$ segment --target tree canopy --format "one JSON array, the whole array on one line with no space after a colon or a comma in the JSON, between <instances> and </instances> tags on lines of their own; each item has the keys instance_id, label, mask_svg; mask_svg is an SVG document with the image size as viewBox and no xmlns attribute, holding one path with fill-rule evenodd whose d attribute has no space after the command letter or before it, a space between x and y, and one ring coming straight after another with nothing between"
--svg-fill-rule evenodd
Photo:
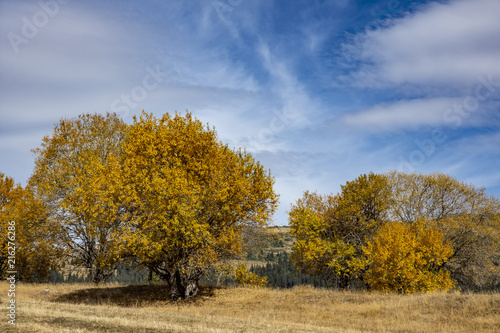
<instances>
[{"instance_id":1,"label":"tree canopy","mask_svg":"<svg viewBox=\"0 0 500 333\"><path fill-rule=\"evenodd\" d=\"M394 172L387 174L392 190L393 204L391 212L392 220L408 223L413 223L420 219L427 219L430 225L443 232L445 241L450 243L453 248L453 252L449 260L445 262L446 269L450 271L453 278L462 286L475 289L480 289L494 285L500 281L500 202L497 198L487 195L484 188L478 188L472 185L464 183L452 177L438 173L425 175L400 173Z\"/></svg>"},{"instance_id":2,"label":"tree canopy","mask_svg":"<svg viewBox=\"0 0 500 333\"><path fill-rule=\"evenodd\" d=\"M293 248L292 259L295 263L304 273L325 275L334 280L340 287L348 288L352 282L361 276L366 265L366 259L362 253L361 247L376 231L383 222L388 205L389 195L386 178L378 174L363 175L341 187L341 194L322 196L316 193L306 192L290 210L290 219L291 233L298 239Z\"/></svg>"},{"instance_id":3,"label":"tree canopy","mask_svg":"<svg viewBox=\"0 0 500 333\"><path fill-rule=\"evenodd\" d=\"M36 199L30 187L22 188L20 184L15 184L13 179L0 173L0 230L5 235L0 242L0 276L4 276L7 271L16 271L16 278L25 281L40 281L47 280L50 275L50 271L58 268L63 254L57 235L57 226L53 225L49 218L48 211L41 201Z\"/></svg>"},{"instance_id":4,"label":"tree canopy","mask_svg":"<svg viewBox=\"0 0 500 333\"><path fill-rule=\"evenodd\" d=\"M15 242L16 236L15 216L16 204L22 198L23 190L21 186L15 184L14 179L6 176L2 173L0 173L0 230L4 236L0 241L0 277L3 277L8 269L9 263L9 247L13 248L13 246L9 246L9 236L12 236L11 244Z\"/></svg>"},{"instance_id":5,"label":"tree canopy","mask_svg":"<svg viewBox=\"0 0 500 333\"><path fill-rule=\"evenodd\" d=\"M227 271L227 263L242 256L248 248L262 243L262 227L267 225L276 209L279 197L273 191L274 180L269 172L245 150L231 148L219 139L215 130L197 120L190 114L166 114L159 118L145 112L128 126L115 114L84 114L72 119L61 119L51 135L44 137L41 146L35 150L35 169L25 188L0 172L0 231L15 235L15 245L6 237L0 241L0 274L4 275L9 266L9 253L16 251L15 265L22 281L42 281L48 279L51 269L57 269L64 261L85 268L94 284L106 281L121 263L133 262L133 266L147 268L169 284L172 299L191 297L197 293L199 279L216 266ZM296 238L290 259L304 274L321 275L343 289L355 285L379 290L405 292L444 290L456 287L475 289L487 288L500 284L500 201L479 188L440 173L424 174L392 172L384 174L366 174L342 185L340 193L325 195L307 191L291 208L289 215L291 234ZM243 283L264 284L240 266L237 278Z\"/></svg>"},{"instance_id":6,"label":"tree canopy","mask_svg":"<svg viewBox=\"0 0 500 333\"><path fill-rule=\"evenodd\" d=\"M374 290L395 291L402 293L407 293L423 291L448 290L455 286L455 282L451 279L449 271L442 269L444 263L449 260L453 252L452 244L443 241L443 232L427 225L426 221L421 220L411 224L393 222L385 223L371 241L367 239L367 245L362 248L368 259L367 264L368 268L364 277L364 282Z\"/></svg>"},{"instance_id":7,"label":"tree canopy","mask_svg":"<svg viewBox=\"0 0 500 333\"><path fill-rule=\"evenodd\" d=\"M126 193L125 204L129 213L122 243L124 248L137 257L163 279L169 282L172 288L172 297L186 297L196 292L197 282L210 266L222 260L233 258L241 254L242 227L250 225L265 226L277 206L277 197L273 191L273 179L252 156L241 150L233 150L218 140L215 131L205 126L188 113L184 116L177 114L173 117L167 114L159 119L144 113L139 119L135 118L124 143L124 152L122 159L124 186Z\"/></svg>"},{"instance_id":8,"label":"tree canopy","mask_svg":"<svg viewBox=\"0 0 500 333\"><path fill-rule=\"evenodd\" d=\"M98 283L110 276L118 263L119 259L118 246L115 235L121 228L123 206L119 199L121 192L121 170L120 161L122 140L126 133L126 126L120 118L114 114L101 115L97 114L83 114L74 119L63 119L56 126L52 135L44 138L41 147L34 150L36 156L34 173L29 182L37 197L49 210L50 219L58 225L59 239L73 259L73 263L84 267L88 270L92 281Z\"/></svg>"}]
</instances>

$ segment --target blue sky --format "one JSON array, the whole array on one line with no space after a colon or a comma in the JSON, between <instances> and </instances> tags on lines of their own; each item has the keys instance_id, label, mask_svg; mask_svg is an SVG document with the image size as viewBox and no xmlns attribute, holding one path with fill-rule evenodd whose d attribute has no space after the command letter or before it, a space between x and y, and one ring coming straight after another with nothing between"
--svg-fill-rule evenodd
<instances>
[{"instance_id":1,"label":"blue sky","mask_svg":"<svg viewBox=\"0 0 500 333\"><path fill-rule=\"evenodd\" d=\"M307 190L338 193L341 185L363 173L392 171L443 172L480 187L484 186L490 194L500 197L500 0L450 1L361 1L347 0L325 1L218 0L198 1L133 1L1 0L0 8L0 171L24 184L33 170L33 157L29 150L40 145L42 137L51 133L54 125L62 117L73 117L83 113L118 112L128 124L143 109L158 116L168 112L189 110L198 118L216 128L221 140L234 147L246 147L276 178L275 190L281 195L281 205L275 217L275 224L286 224L288 207Z\"/></svg>"}]
</instances>

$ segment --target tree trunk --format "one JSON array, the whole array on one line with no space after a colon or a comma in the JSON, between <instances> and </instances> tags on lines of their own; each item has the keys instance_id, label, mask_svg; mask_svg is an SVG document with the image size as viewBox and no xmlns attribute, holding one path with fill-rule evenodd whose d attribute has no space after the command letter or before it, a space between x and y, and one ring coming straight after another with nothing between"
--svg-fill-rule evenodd
<instances>
[{"instance_id":1,"label":"tree trunk","mask_svg":"<svg viewBox=\"0 0 500 333\"><path fill-rule=\"evenodd\" d=\"M171 276L169 282L171 293L171 299L174 301L178 300L179 298L186 299L190 297L194 297L198 291L198 280L188 279L185 278L183 279L178 269Z\"/></svg>"},{"instance_id":2,"label":"tree trunk","mask_svg":"<svg viewBox=\"0 0 500 333\"><path fill-rule=\"evenodd\" d=\"M351 281L350 277L345 275L341 275L337 280L337 283L340 289L349 290L350 288Z\"/></svg>"},{"instance_id":3,"label":"tree trunk","mask_svg":"<svg viewBox=\"0 0 500 333\"><path fill-rule=\"evenodd\" d=\"M96 285L97 285L102 282L103 282L104 278L104 273L102 269L96 268L92 268L90 272L90 278L92 282Z\"/></svg>"},{"instance_id":4,"label":"tree trunk","mask_svg":"<svg viewBox=\"0 0 500 333\"><path fill-rule=\"evenodd\" d=\"M151 284L153 279L153 271L150 267L148 277L148 283Z\"/></svg>"},{"instance_id":5,"label":"tree trunk","mask_svg":"<svg viewBox=\"0 0 500 333\"><path fill-rule=\"evenodd\" d=\"M193 297L197 294L198 290L198 285L197 281L191 281L187 282L184 293L185 294L185 298Z\"/></svg>"}]
</instances>

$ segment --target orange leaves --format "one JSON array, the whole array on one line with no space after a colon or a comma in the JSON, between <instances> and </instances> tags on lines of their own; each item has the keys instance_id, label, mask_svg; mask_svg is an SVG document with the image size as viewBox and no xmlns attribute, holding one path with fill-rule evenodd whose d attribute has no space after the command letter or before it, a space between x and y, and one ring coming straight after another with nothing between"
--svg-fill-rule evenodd
<instances>
[{"instance_id":1,"label":"orange leaves","mask_svg":"<svg viewBox=\"0 0 500 333\"><path fill-rule=\"evenodd\" d=\"M22 198L24 192L21 186L15 184L14 179L7 177L2 173L0 173L0 231L3 236L0 240L0 278L2 278L8 266L8 256L9 240L8 235L10 223L16 220L16 206ZM11 234L14 240L16 240L16 227L14 224L14 230Z\"/></svg>"},{"instance_id":2,"label":"orange leaves","mask_svg":"<svg viewBox=\"0 0 500 333\"><path fill-rule=\"evenodd\" d=\"M52 135L44 138L41 147L34 150L36 156L34 173L30 180L30 186L36 196L47 209L47 220L59 225L56 239L63 241L63 246L87 268L94 282L99 282L111 272L122 256L136 256L166 280L174 275L180 280L179 272L199 278L202 271L216 261L234 257L241 252L241 228L246 225L261 226L266 225L277 206L277 196L273 190L273 179L252 156L241 150L234 151L218 140L215 130L207 127L187 113L171 116L167 114L158 119L144 112L139 118L135 117L133 125L127 126L116 114L99 115L85 114L73 119L62 119L56 126Z\"/></svg>"},{"instance_id":3,"label":"orange leaves","mask_svg":"<svg viewBox=\"0 0 500 333\"><path fill-rule=\"evenodd\" d=\"M358 245L363 243L365 237L370 237L374 230L380 226L387 218L386 213L391 201L390 189L385 176L371 173L368 175L363 175L341 187L342 191L337 201L337 207L333 213L332 221L335 221L338 230L343 238ZM354 232L358 237L348 236Z\"/></svg>"},{"instance_id":4,"label":"orange leaves","mask_svg":"<svg viewBox=\"0 0 500 333\"><path fill-rule=\"evenodd\" d=\"M0 219L1 223L8 222L6 221L10 218L9 215L15 207L16 201L20 199L23 194L23 190L20 185L16 185L13 178L5 176L3 173L0 173ZM0 225L2 231L7 229L4 229L4 224Z\"/></svg>"}]
</instances>

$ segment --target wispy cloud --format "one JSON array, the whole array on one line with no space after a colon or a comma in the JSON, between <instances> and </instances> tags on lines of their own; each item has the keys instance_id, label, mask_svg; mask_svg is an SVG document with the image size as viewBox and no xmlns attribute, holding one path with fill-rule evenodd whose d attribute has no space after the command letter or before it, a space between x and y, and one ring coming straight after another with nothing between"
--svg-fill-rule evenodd
<instances>
[{"instance_id":1,"label":"wispy cloud","mask_svg":"<svg viewBox=\"0 0 500 333\"><path fill-rule=\"evenodd\" d=\"M355 113L346 114L342 118L346 124L355 128L360 128L370 133L384 131L396 131L410 129L414 130L424 126L439 126L447 123L445 115L446 110L450 109L455 104L460 103L460 98L446 98L421 99L403 100L391 103L384 103L376 105L368 109Z\"/></svg>"},{"instance_id":2,"label":"wispy cloud","mask_svg":"<svg viewBox=\"0 0 500 333\"><path fill-rule=\"evenodd\" d=\"M350 35L341 46L342 52L341 63L335 87L349 92L355 91L366 98L362 107L352 108L336 119L346 128L365 138L375 153L381 151L389 139L398 143L393 154L380 154L393 162L394 168L404 166L420 172L444 171L459 177L470 178L471 174L491 174L488 163L498 163L498 158L486 152L482 155L475 152L464 154L464 140L472 142L471 146L480 145L479 135L499 127L498 113L500 96L500 68L496 64L500 56L500 41L497 37L500 30L498 15L500 11L500 2L495 0L482 0L474 1L458 0L453 1L426 2L415 4L411 11L401 12L395 17L389 17L373 29ZM374 157L377 165L381 165L381 158ZM484 160L486 164L476 162Z\"/></svg>"},{"instance_id":3,"label":"wispy cloud","mask_svg":"<svg viewBox=\"0 0 500 333\"><path fill-rule=\"evenodd\" d=\"M39 29L36 35L14 52L7 37L0 40L0 171L25 181L34 165L30 149L40 144L43 135L49 134L60 117L73 117L81 113L114 111L119 101L126 122L143 109L158 116L168 112L189 110L199 119L215 127L222 141L232 146L246 148L276 176L276 191L282 195L278 223L286 223L285 210L306 190L336 192L341 184L369 171L383 172L397 168L401 155L410 162L414 156L424 156L416 171L449 171L458 177L497 184L496 167L500 161L496 150L500 103L500 41L498 37L500 4L498 0L455 1L368 2L340 1L316 2L211 0L186 2L181 0L136 2L131 0L68 2ZM34 14L42 10L39 1L0 0L0 33L5 37L10 32L22 33L23 19L32 20ZM432 139L433 130L440 127L447 139L435 144L432 156L426 155L418 144ZM151 69L161 72L159 79L151 79ZM374 30L371 23L374 19L378 22Z\"/></svg>"},{"instance_id":4,"label":"wispy cloud","mask_svg":"<svg viewBox=\"0 0 500 333\"><path fill-rule=\"evenodd\" d=\"M403 84L427 85L435 88L436 85L466 86L480 75L492 74L500 77L500 68L497 64L500 50L500 41L498 34L500 27L498 16L500 12L500 2L496 0L480 0L474 1L458 0L443 3L435 2L425 5L416 12L391 21L389 26L364 33L360 36L356 36L355 41L345 47L347 56L360 62L361 66L356 70L343 77L341 81L361 87L390 87Z\"/></svg>"}]
</instances>

